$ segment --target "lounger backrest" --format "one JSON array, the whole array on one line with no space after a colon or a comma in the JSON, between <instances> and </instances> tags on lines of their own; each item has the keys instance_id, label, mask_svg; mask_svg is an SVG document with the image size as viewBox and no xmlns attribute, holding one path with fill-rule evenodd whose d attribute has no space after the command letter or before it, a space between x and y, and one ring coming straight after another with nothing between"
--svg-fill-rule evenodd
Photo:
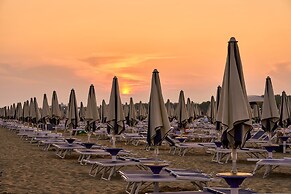
<instances>
[{"instance_id":1,"label":"lounger backrest","mask_svg":"<svg viewBox=\"0 0 291 194\"><path fill-rule=\"evenodd\" d=\"M262 135L266 132L262 130L259 131L252 136L251 139L258 139L262 137Z\"/></svg>"},{"instance_id":2,"label":"lounger backrest","mask_svg":"<svg viewBox=\"0 0 291 194\"><path fill-rule=\"evenodd\" d=\"M175 146L176 143L175 142L170 136L166 136L165 139L169 144L171 146Z\"/></svg>"}]
</instances>

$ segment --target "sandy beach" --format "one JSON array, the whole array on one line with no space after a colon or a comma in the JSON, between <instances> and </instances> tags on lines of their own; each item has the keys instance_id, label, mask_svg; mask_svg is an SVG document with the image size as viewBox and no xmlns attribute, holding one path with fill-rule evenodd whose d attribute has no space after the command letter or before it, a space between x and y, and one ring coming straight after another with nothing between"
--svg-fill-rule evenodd
<instances>
[{"instance_id":1,"label":"sandy beach","mask_svg":"<svg viewBox=\"0 0 291 194\"><path fill-rule=\"evenodd\" d=\"M111 181L100 180L100 177L92 177L88 175L90 166L81 166L77 161L78 155L74 153L63 160L56 156L54 151L44 151L35 144L31 144L20 139L15 133L0 127L0 157L0 169L2 172L0 190L1 193L105 193L125 193L126 182L119 176L114 177ZM170 162L170 167L193 169L199 169L206 173L215 174L221 172L228 172L231 168L231 164L219 164L211 162L211 155L205 153L204 149L198 149L188 153L183 157L175 155L169 155L169 146L163 146L160 150L160 158ZM260 170L254 177L245 180L241 187L244 188L250 188L260 193L291 193L291 178L290 169L281 167L274 171L271 175L264 179L262 178L264 170ZM160 184L160 191L168 191L191 190L196 189L188 182ZM137 146L129 145L125 145L124 142L119 142L117 146L136 153L138 157L152 157L154 151L145 151L144 145ZM239 171L250 172L254 169L255 162L247 162L245 156L239 156L238 167ZM226 183L223 181L216 183L210 183L209 186L220 186L227 187ZM104 145L110 145L108 140L98 140L98 143ZM282 158L283 154L274 153L274 158ZM78 138L86 140L86 136L79 135ZM151 188L142 192L152 191ZM97 139L91 138L95 141Z\"/></svg>"}]
</instances>

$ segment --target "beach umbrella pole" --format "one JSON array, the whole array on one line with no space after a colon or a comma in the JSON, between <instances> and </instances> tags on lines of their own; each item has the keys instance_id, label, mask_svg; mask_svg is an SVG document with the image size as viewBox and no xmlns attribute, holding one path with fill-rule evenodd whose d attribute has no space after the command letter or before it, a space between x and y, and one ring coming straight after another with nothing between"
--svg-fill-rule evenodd
<instances>
[{"instance_id":1,"label":"beach umbrella pole","mask_svg":"<svg viewBox=\"0 0 291 194\"><path fill-rule=\"evenodd\" d=\"M115 144L116 140L116 137L114 133L112 134L112 138L113 148L117 147L116 146Z\"/></svg>"},{"instance_id":2,"label":"beach umbrella pole","mask_svg":"<svg viewBox=\"0 0 291 194\"><path fill-rule=\"evenodd\" d=\"M158 146L155 146L154 152L155 156L155 162L158 163L158 160L159 150Z\"/></svg>"},{"instance_id":3,"label":"beach umbrella pole","mask_svg":"<svg viewBox=\"0 0 291 194\"><path fill-rule=\"evenodd\" d=\"M231 194L239 194L239 188L231 188Z\"/></svg>"},{"instance_id":4,"label":"beach umbrella pole","mask_svg":"<svg viewBox=\"0 0 291 194\"><path fill-rule=\"evenodd\" d=\"M236 163L237 159L237 149L232 148L231 152L232 162L232 173L235 174L237 173L237 161Z\"/></svg>"},{"instance_id":5,"label":"beach umbrella pole","mask_svg":"<svg viewBox=\"0 0 291 194\"><path fill-rule=\"evenodd\" d=\"M88 131L87 136L87 141L90 142L91 132L92 131Z\"/></svg>"},{"instance_id":6,"label":"beach umbrella pole","mask_svg":"<svg viewBox=\"0 0 291 194\"><path fill-rule=\"evenodd\" d=\"M270 130L268 134L269 138L269 143L271 146L272 141L271 143L272 133Z\"/></svg>"}]
</instances>

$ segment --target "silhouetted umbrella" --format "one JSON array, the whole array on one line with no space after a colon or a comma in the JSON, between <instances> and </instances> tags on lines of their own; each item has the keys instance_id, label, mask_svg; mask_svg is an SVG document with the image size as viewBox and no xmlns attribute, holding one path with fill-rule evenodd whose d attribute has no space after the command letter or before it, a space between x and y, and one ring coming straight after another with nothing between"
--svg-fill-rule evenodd
<instances>
[{"instance_id":1,"label":"silhouetted umbrella","mask_svg":"<svg viewBox=\"0 0 291 194\"><path fill-rule=\"evenodd\" d=\"M41 116L43 120L43 121L45 125L50 116L51 115L50 110L48 103L47 97L46 94L44 94L43 99L42 112Z\"/></svg>"},{"instance_id":2,"label":"silhouetted umbrella","mask_svg":"<svg viewBox=\"0 0 291 194\"><path fill-rule=\"evenodd\" d=\"M133 98L131 96L130 101L129 108L128 117L127 124L130 126L135 126L137 122L137 119L135 106L133 102Z\"/></svg>"},{"instance_id":3,"label":"silhouetted umbrella","mask_svg":"<svg viewBox=\"0 0 291 194\"><path fill-rule=\"evenodd\" d=\"M35 123L38 123L40 121L41 117L40 109L39 108L36 97L34 97L34 106L36 115L35 119Z\"/></svg>"},{"instance_id":4,"label":"silhouetted umbrella","mask_svg":"<svg viewBox=\"0 0 291 194\"><path fill-rule=\"evenodd\" d=\"M261 120L263 130L269 133L269 139L271 139L272 133L277 127L277 123L279 119L279 114L275 99L275 98L272 84L270 76L266 78L265 88L264 99L262 107L262 122Z\"/></svg>"},{"instance_id":5,"label":"silhouetted umbrella","mask_svg":"<svg viewBox=\"0 0 291 194\"><path fill-rule=\"evenodd\" d=\"M118 135L122 133L125 129L125 124L124 122L125 120L123 112L123 109L120 96L118 80L116 76L113 79L112 86L109 103L108 108L107 127L107 131L112 134L113 146L114 148L115 146L115 135Z\"/></svg>"},{"instance_id":6,"label":"silhouetted umbrella","mask_svg":"<svg viewBox=\"0 0 291 194\"><path fill-rule=\"evenodd\" d=\"M176 115L178 122L179 129L180 128L186 128L186 126L188 122L189 117L186 107L184 94L183 90L181 90L179 96L179 102L177 108Z\"/></svg>"},{"instance_id":7,"label":"silhouetted umbrella","mask_svg":"<svg viewBox=\"0 0 291 194\"><path fill-rule=\"evenodd\" d=\"M106 123L108 112L108 105L107 107L106 103L104 99L102 100L101 113L101 121L102 123Z\"/></svg>"},{"instance_id":8,"label":"silhouetted umbrella","mask_svg":"<svg viewBox=\"0 0 291 194\"><path fill-rule=\"evenodd\" d=\"M123 111L125 118L125 120L128 120L129 110L129 104L128 106L127 101L123 106Z\"/></svg>"},{"instance_id":9,"label":"silhouetted umbrella","mask_svg":"<svg viewBox=\"0 0 291 194\"><path fill-rule=\"evenodd\" d=\"M25 122L28 122L29 120L29 108L30 110L29 105L29 101L28 100L24 102L23 109L23 118Z\"/></svg>"},{"instance_id":10,"label":"silhouetted umbrella","mask_svg":"<svg viewBox=\"0 0 291 194\"><path fill-rule=\"evenodd\" d=\"M14 102L13 105L11 107L11 118L14 119L16 118L16 107Z\"/></svg>"},{"instance_id":11,"label":"silhouetted umbrella","mask_svg":"<svg viewBox=\"0 0 291 194\"><path fill-rule=\"evenodd\" d=\"M73 129L77 128L78 124L80 119L79 119L77 103L76 97L74 89L72 89L70 93L68 108L68 115L66 126L71 129L72 127Z\"/></svg>"},{"instance_id":12,"label":"silhouetted umbrella","mask_svg":"<svg viewBox=\"0 0 291 194\"><path fill-rule=\"evenodd\" d=\"M188 120L189 123L192 123L194 118L194 112L191 102L190 98L187 98L187 102L186 107L188 114L189 119Z\"/></svg>"},{"instance_id":13,"label":"silhouetted umbrella","mask_svg":"<svg viewBox=\"0 0 291 194\"><path fill-rule=\"evenodd\" d=\"M255 102L252 106L252 118L256 120L254 121L258 123L260 121L261 117L261 116L258 104L256 103Z\"/></svg>"},{"instance_id":14,"label":"silhouetted umbrella","mask_svg":"<svg viewBox=\"0 0 291 194\"><path fill-rule=\"evenodd\" d=\"M138 105L138 113L137 118L141 121L145 119L146 117L146 111L144 106L141 100Z\"/></svg>"},{"instance_id":15,"label":"silhouetted umbrella","mask_svg":"<svg viewBox=\"0 0 291 194\"><path fill-rule=\"evenodd\" d=\"M33 122L33 118L37 117L36 116L36 114L34 104L33 98L30 99L29 108L29 121L32 122Z\"/></svg>"},{"instance_id":16,"label":"silhouetted umbrella","mask_svg":"<svg viewBox=\"0 0 291 194\"><path fill-rule=\"evenodd\" d=\"M214 96L211 96L211 100L207 111L207 116L210 120L210 123L214 124L216 120L216 115L217 109L216 104L214 98Z\"/></svg>"},{"instance_id":17,"label":"silhouetted umbrella","mask_svg":"<svg viewBox=\"0 0 291 194\"><path fill-rule=\"evenodd\" d=\"M170 101L169 99L168 99L165 106L166 106L167 113L170 121L172 121L174 117L174 111L175 113L173 105Z\"/></svg>"},{"instance_id":18,"label":"silhouetted umbrella","mask_svg":"<svg viewBox=\"0 0 291 194\"><path fill-rule=\"evenodd\" d=\"M85 108L82 101L81 103L80 101L80 106L79 113L80 121L85 121L86 112Z\"/></svg>"},{"instance_id":19,"label":"silhouetted umbrella","mask_svg":"<svg viewBox=\"0 0 291 194\"><path fill-rule=\"evenodd\" d=\"M87 122L87 127L89 130L94 132L96 129L96 121L98 121L100 117L98 112L96 99L95 90L93 85L91 85L89 89L89 91L87 103L85 118Z\"/></svg>"},{"instance_id":20,"label":"silhouetted umbrella","mask_svg":"<svg viewBox=\"0 0 291 194\"><path fill-rule=\"evenodd\" d=\"M20 102L18 102L16 108L16 119L20 121L22 118L22 112L23 114L22 106Z\"/></svg>"},{"instance_id":21,"label":"silhouetted umbrella","mask_svg":"<svg viewBox=\"0 0 291 194\"><path fill-rule=\"evenodd\" d=\"M288 105L287 98L285 91L282 92L281 100L280 117L279 121L279 125L283 128L287 128L290 124L290 120L289 109ZM285 129L284 132L285 134Z\"/></svg>"},{"instance_id":22,"label":"silhouetted umbrella","mask_svg":"<svg viewBox=\"0 0 291 194\"><path fill-rule=\"evenodd\" d=\"M217 87L216 98L216 112L217 114L218 110L220 100L221 90L221 86L219 86ZM220 122L216 120L215 124L216 122L216 130L221 131L221 123Z\"/></svg>"},{"instance_id":23,"label":"silhouetted umbrella","mask_svg":"<svg viewBox=\"0 0 291 194\"><path fill-rule=\"evenodd\" d=\"M197 117L201 116L201 112L199 107L197 103L196 105L194 102L194 112L195 118L199 118Z\"/></svg>"},{"instance_id":24,"label":"silhouetted umbrella","mask_svg":"<svg viewBox=\"0 0 291 194\"><path fill-rule=\"evenodd\" d=\"M55 125L56 125L59 123L59 119L61 118L61 115L62 117L59 105L56 91L53 91L52 98L51 116L51 123Z\"/></svg>"},{"instance_id":25,"label":"silhouetted umbrella","mask_svg":"<svg viewBox=\"0 0 291 194\"><path fill-rule=\"evenodd\" d=\"M223 126L222 143L225 147L232 147L232 155L233 167L232 172L235 173L237 172L236 164L236 160L237 156L236 149L239 146L243 146L245 142L252 127L251 115L250 106L248 101L243 73L242 65L240 57L238 45L236 40L232 37L228 43L228 52L221 91L219 106L216 120L220 122Z\"/></svg>"},{"instance_id":26,"label":"silhouetted umbrella","mask_svg":"<svg viewBox=\"0 0 291 194\"><path fill-rule=\"evenodd\" d=\"M151 88L148 112L148 122L147 141L149 146L155 146L155 152L157 157L158 153L158 147L166 136L167 134L170 130L170 125L169 121L168 116L163 98L160 80L159 76L159 72L155 69L152 75Z\"/></svg>"}]
</instances>

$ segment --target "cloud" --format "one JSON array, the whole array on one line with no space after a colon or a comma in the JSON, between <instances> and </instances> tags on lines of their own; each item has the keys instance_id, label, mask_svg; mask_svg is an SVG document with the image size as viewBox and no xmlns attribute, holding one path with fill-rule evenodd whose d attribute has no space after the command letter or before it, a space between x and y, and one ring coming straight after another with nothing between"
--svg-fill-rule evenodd
<instances>
[{"instance_id":1,"label":"cloud","mask_svg":"<svg viewBox=\"0 0 291 194\"><path fill-rule=\"evenodd\" d=\"M91 65L95 67L100 66L107 65L105 64L110 64L119 63L125 60L126 59L125 57L117 56L99 56L101 57L93 56L89 56L91 57L87 57L79 60L82 61Z\"/></svg>"},{"instance_id":2,"label":"cloud","mask_svg":"<svg viewBox=\"0 0 291 194\"><path fill-rule=\"evenodd\" d=\"M269 74L272 79L273 86L276 93L281 93L284 89L287 93L291 93L290 87L291 79L291 62L280 62L282 63L277 63L273 65L272 64L272 68L269 73Z\"/></svg>"}]
</instances>

